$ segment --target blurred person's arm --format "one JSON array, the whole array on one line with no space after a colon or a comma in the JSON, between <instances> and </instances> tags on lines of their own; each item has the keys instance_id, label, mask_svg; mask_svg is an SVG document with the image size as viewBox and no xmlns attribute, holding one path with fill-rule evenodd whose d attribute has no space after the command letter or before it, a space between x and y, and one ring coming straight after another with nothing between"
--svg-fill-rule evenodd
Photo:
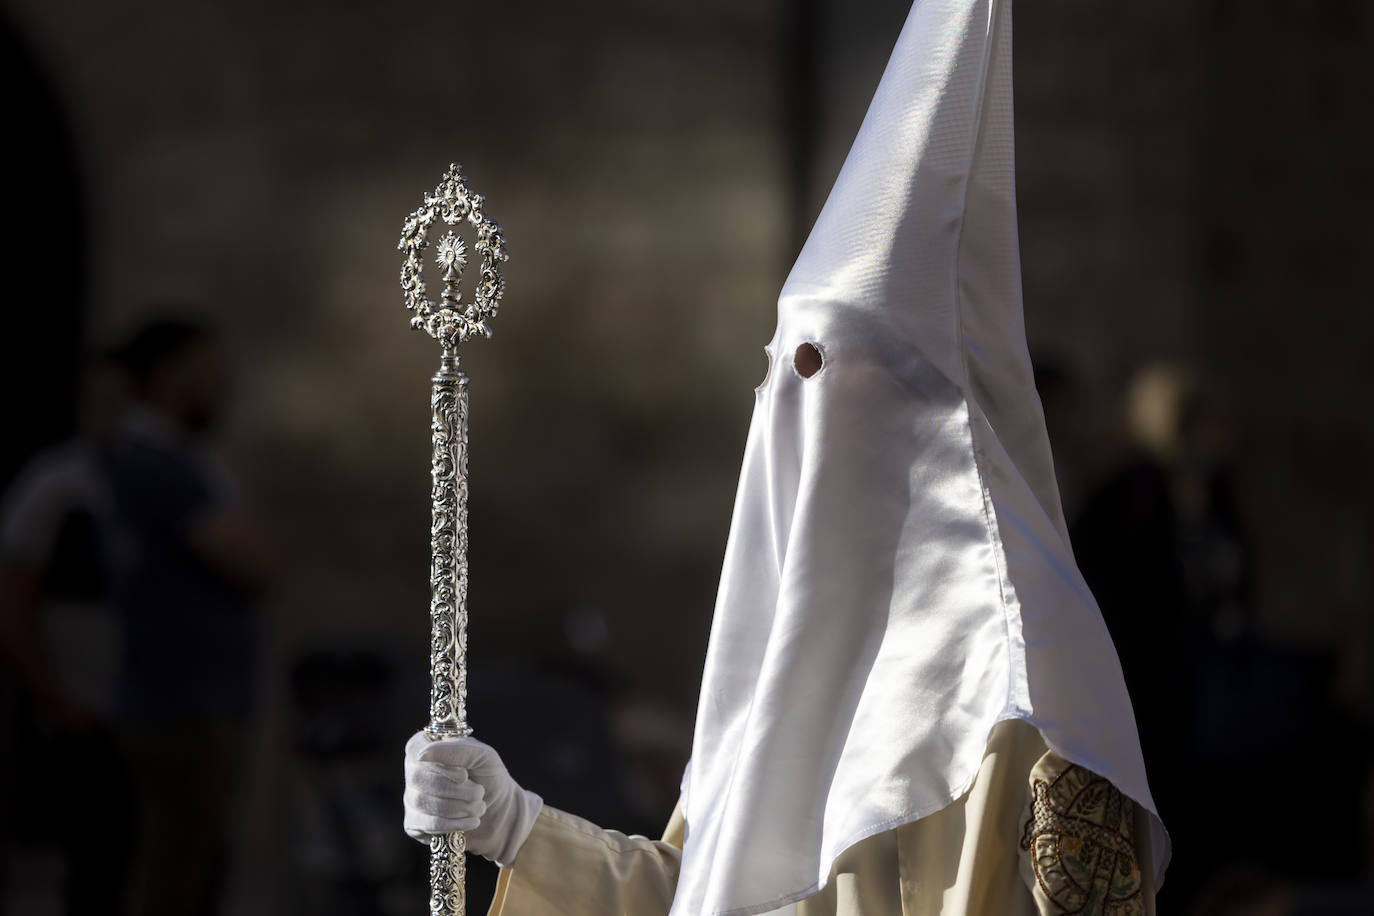
<instances>
[{"instance_id":1,"label":"blurred person's arm","mask_svg":"<svg viewBox=\"0 0 1374 916\"><path fill-rule=\"evenodd\" d=\"M40 635L38 620L38 599L42 589L43 570L11 561L0 562L0 645L6 659L22 684L30 690L39 706L64 728L79 730L94 724L95 716L70 698L60 687L54 675Z\"/></svg>"},{"instance_id":2,"label":"blurred person's arm","mask_svg":"<svg viewBox=\"0 0 1374 916\"><path fill-rule=\"evenodd\" d=\"M239 508L223 507L203 515L190 526L189 536L192 548L204 563L230 583L248 593L257 594L265 590L277 576L279 564L276 553L267 534L251 515Z\"/></svg>"},{"instance_id":3,"label":"blurred person's arm","mask_svg":"<svg viewBox=\"0 0 1374 916\"><path fill-rule=\"evenodd\" d=\"M45 581L57 547L61 523L84 493L84 465L74 460L72 452L57 451L35 455L6 492L0 508L0 653L38 705L59 727L77 731L97 723L97 716L71 697L58 678L41 631L39 618Z\"/></svg>"}]
</instances>

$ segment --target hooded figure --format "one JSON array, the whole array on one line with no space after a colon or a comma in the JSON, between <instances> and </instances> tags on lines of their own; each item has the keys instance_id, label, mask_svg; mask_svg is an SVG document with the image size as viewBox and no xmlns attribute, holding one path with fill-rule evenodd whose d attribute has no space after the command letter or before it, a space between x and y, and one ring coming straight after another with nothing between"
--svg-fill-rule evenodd
<instances>
[{"instance_id":1,"label":"hooded figure","mask_svg":"<svg viewBox=\"0 0 1374 916\"><path fill-rule=\"evenodd\" d=\"M844 167L781 293L767 379L758 388L721 580L681 802L663 842L623 836L546 807L511 781L491 749L469 739L409 745L408 827L414 835L475 823L468 845L505 865L492 913L851 914L1149 914L1170 850L1147 785L1133 716L1112 642L1071 552L1024 333L1014 195L1010 0L916 0ZM477 784L486 798L455 800Z\"/></svg>"}]
</instances>

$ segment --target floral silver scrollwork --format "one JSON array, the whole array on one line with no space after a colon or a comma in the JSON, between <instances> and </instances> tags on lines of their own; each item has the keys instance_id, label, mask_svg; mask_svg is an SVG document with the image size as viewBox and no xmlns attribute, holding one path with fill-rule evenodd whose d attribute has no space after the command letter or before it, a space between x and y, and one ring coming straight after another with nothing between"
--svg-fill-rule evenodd
<instances>
[{"instance_id":1,"label":"floral silver scrollwork","mask_svg":"<svg viewBox=\"0 0 1374 916\"><path fill-rule=\"evenodd\" d=\"M465 855L466 851L465 834L460 831L448 834L432 836L430 842L430 898L429 907L431 916L452 916L465 913Z\"/></svg>"},{"instance_id":2,"label":"floral silver scrollwork","mask_svg":"<svg viewBox=\"0 0 1374 916\"><path fill-rule=\"evenodd\" d=\"M467 686L466 680L468 561L468 502L467 447L468 405L467 378L457 367L456 357L445 357L440 372L434 377L431 401L432 408L430 618L431 687L429 733L436 738L470 734L466 708Z\"/></svg>"},{"instance_id":3,"label":"floral silver scrollwork","mask_svg":"<svg viewBox=\"0 0 1374 916\"><path fill-rule=\"evenodd\" d=\"M400 279L406 308L413 312L412 326L426 331L443 345L446 352L476 336L490 337L490 321L497 313L504 290L504 279L500 265L508 259L506 242L499 225L484 212L484 197L472 192L457 162L450 166L433 193L425 194L421 205L405 219L397 249L404 253ZM474 248L479 257L479 276L473 288L471 301L464 303L459 286L466 262L466 246L454 232L449 232L436 244L439 266L443 268L443 291L438 304L427 297L422 255L429 244L429 232L436 218L451 227L467 221L475 232Z\"/></svg>"}]
</instances>

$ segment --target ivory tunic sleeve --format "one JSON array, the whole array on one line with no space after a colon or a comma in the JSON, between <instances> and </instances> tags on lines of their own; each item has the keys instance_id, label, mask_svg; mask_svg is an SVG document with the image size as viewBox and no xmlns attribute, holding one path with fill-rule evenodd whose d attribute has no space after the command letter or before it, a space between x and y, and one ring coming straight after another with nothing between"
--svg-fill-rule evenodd
<instances>
[{"instance_id":1,"label":"ivory tunic sleeve","mask_svg":"<svg viewBox=\"0 0 1374 916\"><path fill-rule=\"evenodd\" d=\"M660 841L601 828L581 818L545 805L511 868L502 869L488 916L546 916L553 913L592 916L657 916L668 913L676 886L685 825L680 807L675 809Z\"/></svg>"}]
</instances>

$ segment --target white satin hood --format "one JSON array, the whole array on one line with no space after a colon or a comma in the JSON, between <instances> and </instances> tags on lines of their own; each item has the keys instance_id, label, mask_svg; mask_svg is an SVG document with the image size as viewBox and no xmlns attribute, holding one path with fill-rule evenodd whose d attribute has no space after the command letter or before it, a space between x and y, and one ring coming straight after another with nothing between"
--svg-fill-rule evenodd
<instances>
[{"instance_id":1,"label":"white satin hood","mask_svg":"<svg viewBox=\"0 0 1374 916\"><path fill-rule=\"evenodd\" d=\"M767 379L757 390L702 684L692 757L684 781L686 838L673 916L762 913L808 896L823 885L835 857L861 839L940 810L968 790L994 724L1009 717L1030 721L1059 754L1104 776L1154 815L1131 709L1113 646L1069 546L1023 329L1013 181L1010 0L916 0L837 183L781 293ZM793 353L809 341L823 351L823 369L805 380L792 368ZM1168 838L1155 815L1151 823L1158 880L1168 859Z\"/></svg>"}]
</instances>

